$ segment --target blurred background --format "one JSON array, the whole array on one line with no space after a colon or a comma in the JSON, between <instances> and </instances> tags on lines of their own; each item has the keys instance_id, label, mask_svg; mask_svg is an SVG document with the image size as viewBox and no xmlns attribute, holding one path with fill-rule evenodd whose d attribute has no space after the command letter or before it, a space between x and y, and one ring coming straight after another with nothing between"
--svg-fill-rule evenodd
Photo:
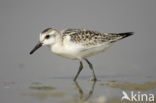
<instances>
[{"instance_id":1,"label":"blurred background","mask_svg":"<svg viewBox=\"0 0 156 103\"><path fill-rule=\"evenodd\" d=\"M87 0L1 0L0 3L0 81L1 85L0 94L0 102L5 103L9 103L8 97L12 97L9 90L4 90L3 86L8 83L13 82L17 83L13 90L17 89L18 85L22 85L27 84L29 88L29 83L36 81L44 82L44 80L50 80L56 78L64 79L68 82L72 80L77 71L78 65L79 67L79 62L66 59L55 55L50 52L47 47L43 47L36 51L33 55L29 55L30 50L35 46L39 39L39 33L48 27L52 27L60 30L68 28L83 28L97 31L106 33L113 32L117 33L120 32L127 32L132 31L136 34L118 42L112 47L105 52L88 59L93 63L97 77L103 80L107 81L107 79L121 77L122 80L129 80L130 77L135 77L130 81L144 81L147 76L148 80L155 81L156 69L156 54L155 56L156 50L155 42L156 36L156 6L155 8L156 0ZM80 75L80 79L86 78L86 80L89 80L91 73L88 67L85 62L84 68ZM12 103L19 102L16 100L12 101L11 99ZM57 84L58 80L57 82L52 82ZM64 85L60 83L59 85Z\"/></svg>"}]
</instances>

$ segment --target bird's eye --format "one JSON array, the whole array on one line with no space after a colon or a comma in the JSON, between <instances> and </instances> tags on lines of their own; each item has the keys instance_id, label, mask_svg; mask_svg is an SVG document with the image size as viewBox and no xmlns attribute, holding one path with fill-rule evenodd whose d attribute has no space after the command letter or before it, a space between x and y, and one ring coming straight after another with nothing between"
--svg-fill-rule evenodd
<instances>
[{"instance_id":1,"label":"bird's eye","mask_svg":"<svg viewBox=\"0 0 156 103\"><path fill-rule=\"evenodd\" d=\"M46 35L45 38L45 39L49 39L50 37L50 35Z\"/></svg>"}]
</instances>

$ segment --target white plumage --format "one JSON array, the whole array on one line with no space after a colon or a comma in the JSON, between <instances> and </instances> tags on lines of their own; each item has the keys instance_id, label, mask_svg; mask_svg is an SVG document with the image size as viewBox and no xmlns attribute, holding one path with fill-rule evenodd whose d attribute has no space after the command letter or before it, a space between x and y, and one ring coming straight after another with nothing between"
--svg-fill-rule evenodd
<instances>
[{"instance_id":1,"label":"white plumage","mask_svg":"<svg viewBox=\"0 0 156 103\"><path fill-rule=\"evenodd\" d=\"M87 60L87 57L92 56L96 54L100 53L104 51L108 48L114 43L119 40L129 36L133 34L133 32L119 33L101 33L96 31L81 29L68 29L60 31L50 28L46 28L40 35L40 41L30 53L31 54L36 50L43 45L46 45L53 53L57 55L62 56L69 59L75 59L80 60L80 65L79 70L77 74L74 79L75 81L83 67L82 60L84 59L89 65L89 66L93 73L94 79L95 80L96 80L96 76L95 76L92 64Z\"/></svg>"}]
</instances>

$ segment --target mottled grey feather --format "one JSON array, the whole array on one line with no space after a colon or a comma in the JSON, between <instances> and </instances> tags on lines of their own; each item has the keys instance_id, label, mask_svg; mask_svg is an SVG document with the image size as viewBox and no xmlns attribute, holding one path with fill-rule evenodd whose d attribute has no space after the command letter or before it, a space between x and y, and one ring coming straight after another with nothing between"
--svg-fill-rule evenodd
<instances>
[{"instance_id":1,"label":"mottled grey feather","mask_svg":"<svg viewBox=\"0 0 156 103\"><path fill-rule=\"evenodd\" d=\"M82 44L84 46L91 46L102 45L104 43L112 43L117 41L128 36L132 35L133 33L134 32L120 33L101 33L96 31L81 29L67 29L61 34L63 34L62 37L62 41L68 34L71 38L71 41L75 43Z\"/></svg>"}]
</instances>

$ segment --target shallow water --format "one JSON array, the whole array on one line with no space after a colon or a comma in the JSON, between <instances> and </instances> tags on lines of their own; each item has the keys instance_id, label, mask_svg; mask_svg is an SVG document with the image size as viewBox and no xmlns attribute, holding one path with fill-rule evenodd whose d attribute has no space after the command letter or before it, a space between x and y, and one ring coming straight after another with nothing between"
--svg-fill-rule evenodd
<instances>
[{"instance_id":1,"label":"shallow water","mask_svg":"<svg viewBox=\"0 0 156 103\"><path fill-rule=\"evenodd\" d=\"M73 82L71 77L53 77L46 79L39 80L33 81L0 81L0 87L1 103L41 103L39 102L48 103L121 103L121 99L123 95L122 92L123 90L129 94L132 91L136 92L135 93L139 92L143 94L144 93L148 94L151 93L156 95L156 81L154 81L154 77L133 76L128 76L124 75L126 76L109 76L101 77L103 76L98 76L99 80L95 82L89 80L89 77L81 77L81 75L77 81L78 82ZM126 103L130 103L129 101L125 101Z\"/></svg>"}]
</instances>

